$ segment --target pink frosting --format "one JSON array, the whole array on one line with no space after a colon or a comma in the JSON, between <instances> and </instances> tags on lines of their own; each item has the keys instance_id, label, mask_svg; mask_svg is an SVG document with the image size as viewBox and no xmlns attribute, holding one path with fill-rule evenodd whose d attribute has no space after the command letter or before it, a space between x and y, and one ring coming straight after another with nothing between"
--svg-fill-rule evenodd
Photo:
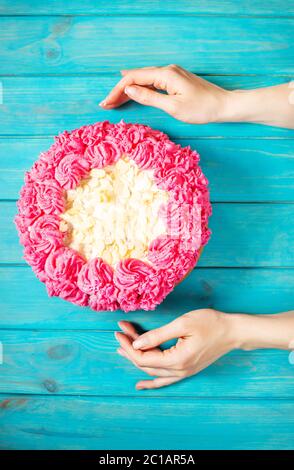
<instances>
[{"instance_id":1,"label":"pink frosting","mask_svg":"<svg viewBox=\"0 0 294 470\"><path fill-rule=\"evenodd\" d=\"M117 290L114 285L108 284L95 294L90 295L89 300L89 306L94 310L100 311L107 310L112 311L119 310L120 306L117 300L118 296Z\"/></svg>"},{"instance_id":2,"label":"pink frosting","mask_svg":"<svg viewBox=\"0 0 294 470\"><path fill-rule=\"evenodd\" d=\"M146 141L138 143L138 144L135 148L132 154L132 157L139 167L143 169L151 169L154 163L154 154L156 154L155 149L156 147L152 142Z\"/></svg>"},{"instance_id":3,"label":"pink frosting","mask_svg":"<svg viewBox=\"0 0 294 470\"><path fill-rule=\"evenodd\" d=\"M93 294L97 294L103 288L109 285L113 285L113 270L110 265L109 265L100 258L95 258L84 265L79 274L78 281L78 285L82 291L90 295Z\"/></svg>"},{"instance_id":4,"label":"pink frosting","mask_svg":"<svg viewBox=\"0 0 294 470\"><path fill-rule=\"evenodd\" d=\"M77 154L72 153L63 157L59 163L55 170L55 177L59 184L66 190L75 188L79 184L80 180L88 174L90 167L89 160Z\"/></svg>"},{"instance_id":5,"label":"pink frosting","mask_svg":"<svg viewBox=\"0 0 294 470\"><path fill-rule=\"evenodd\" d=\"M37 197L37 191L35 185L31 183L28 183L21 189L20 194L20 198L17 203L18 209L20 214L28 220L30 220L30 222L43 213L38 204Z\"/></svg>"},{"instance_id":6,"label":"pink frosting","mask_svg":"<svg viewBox=\"0 0 294 470\"><path fill-rule=\"evenodd\" d=\"M166 134L143 125L126 123L122 121L116 124L105 121L77 129L71 132L65 131L55 138L55 142L47 151L42 153L31 169L25 176L25 184L20 193L18 204L18 214L15 219L21 242L24 246L24 258L31 266L37 277L46 284L49 295L55 295L81 306L88 306L95 310L112 310L122 309L126 311L141 309L150 310L155 308L175 286L196 265L201 247L206 244L209 239L208 219L211 214L211 206L209 200L208 183L199 166L199 155L189 147L184 148L170 140ZM154 180L158 187L169 192L169 202L162 206L159 215L165 222L167 234L152 241L148 250L148 263L135 259L122 260L114 269L100 258L86 261L77 252L65 246L66 234L60 232L60 215L65 209L65 190L74 189L92 168L102 168L116 162L124 152L142 169L154 169Z\"/></svg>"},{"instance_id":7,"label":"pink frosting","mask_svg":"<svg viewBox=\"0 0 294 470\"><path fill-rule=\"evenodd\" d=\"M30 238L28 229L29 229L31 223L31 219L19 214L18 213L15 217L14 221L19 235L20 242L24 247L29 246L30 246Z\"/></svg>"},{"instance_id":8,"label":"pink frosting","mask_svg":"<svg viewBox=\"0 0 294 470\"><path fill-rule=\"evenodd\" d=\"M57 250L51 252L47 258L45 264L45 272L47 275L46 284L49 295L57 295L66 300L68 300L79 305L87 305L88 301L88 296L78 287L77 282L79 273L86 262L80 255L71 249L64 247L62 247Z\"/></svg>"},{"instance_id":9,"label":"pink frosting","mask_svg":"<svg viewBox=\"0 0 294 470\"><path fill-rule=\"evenodd\" d=\"M85 154L89 161L92 168L102 168L108 165L114 164L120 157L122 153L121 148L114 138L109 137L108 140L101 142L96 143L91 146L89 146Z\"/></svg>"},{"instance_id":10,"label":"pink frosting","mask_svg":"<svg viewBox=\"0 0 294 470\"><path fill-rule=\"evenodd\" d=\"M134 259L127 259L120 262L117 267L114 274L114 284L118 287L119 291L118 299L122 308L126 311L141 309L146 309L150 310L155 308L164 298L167 294L168 290L168 286L161 275L151 266L140 260Z\"/></svg>"},{"instance_id":11,"label":"pink frosting","mask_svg":"<svg viewBox=\"0 0 294 470\"><path fill-rule=\"evenodd\" d=\"M29 237L31 242L30 244L34 249L38 253L42 253L49 254L53 250L62 246L63 241L62 240L63 236L59 229L59 220L56 216L50 215L43 215L38 217L29 228Z\"/></svg>"},{"instance_id":12,"label":"pink frosting","mask_svg":"<svg viewBox=\"0 0 294 470\"><path fill-rule=\"evenodd\" d=\"M45 266L45 270L48 276L48 278L54 281L58 281L61 279L66 279L72 281L77 281L79 272L80 272L85 262L84 260L78 253L71 249L66 247L61 247L56 250L51 252L46 261Z\"/></svg>"},{"instance_id":13,"label":"pink frosting","mask_svg":"<svg viewBox=\"0 0 294 470\"><path fill-rule=\"evenodd\" d=\"M47 276L45 272L45 264L47 257L46 253L38 252L29 244L26 244L25 248L24 249L24 259L28 262L26 263L30 264L34 272L39 279L43 282L47 281Z\"/></svg>"},{"instance_id":14,"label":"pink frosting","mask_svg":"<svg viewBox=\"0 0 294 470\"><path fill-rule=\"evenodd\" d=\"M165 278L167 283L172 284L176 284L192 270L198 260L199 254L199 250L193 249L193 241L179 238L172 238L168 236L160 236L151 243L149 247L148 259L158 271L160 271Z\"/></svg>"},{"instance_id":15,"label":"pink frosting","mask_svg":"<svg viewBox=\"0 0 294 470\"><path fill-rule=\"evenodd\" d=\"M77 284L81 291L89 295L89 306L95 310L116 310L120 307L117 301L118 291L117 287L113 284L113 269L99 257L90 261L82 267L81 271L79 272Z\"/></svg>"},{"instance_id":16,"label":"pink frosting","mask_svg":"<svg viewBox=\"0 0 294 470\"><path fill-rule=\"evenodd\" d=\"M43 182L52 181L55 179L54 176L54 168L50 162L50 160L47 155L48 154L41 154L39 160L35 162L32 168L29 173L26 173L26 180L28 183L31 182L36 182L40 183Z\"/></svg>"},{"instance_id":17,"label":"pink frosting","mask_svg":"<svg viewBox=\"0 0 294 470\"><path fill-rule=\"evenodd\" d=\"M37 194L36 196L36 200L40 209L46 214L60 214L64 212L65 206L65 200L64 196L63 191L57 183L53 180L48 180L35 185L36 190Z\"/></svg>"}]
</instances>

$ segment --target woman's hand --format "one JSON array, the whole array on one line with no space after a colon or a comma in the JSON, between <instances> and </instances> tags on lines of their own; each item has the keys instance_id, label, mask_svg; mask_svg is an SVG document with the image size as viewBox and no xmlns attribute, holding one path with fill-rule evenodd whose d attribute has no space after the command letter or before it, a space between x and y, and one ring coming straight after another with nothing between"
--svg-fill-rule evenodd
<instances>
[{"instance_id":1,"label":"woman's hand","mask_svg":"<svg viewBox=\"0 0 294 470\"><path fill-rule=\"evenodd\" d=\"M294 129L294 112L293 81L270 87L248 90L237 90L229 91L213 84L196 75L191 73L176 65L171 65L164 67L148 67L121 71L123 77L104 100L99 104L104 110L112 109L121 105L131 99L141 104L160 108L177 119L188 123L201 124L216 122L252 122ZM161 93L157 89L166 93Z\"/></svg>"},{"instance_id":2,"label":"woman's hand","mask_svg":"<svg viewBox=\"0 0 294 470\"><path fill-rule=\"evenodd\" d=\"M231 93L191 73L176 65L170 65L165 67L147 67L139 69L125 70L121 71L123 77L104 100L99 104L105 109L111 109L121 105L131 99L132 99L142 104L159 108L170 114L174 117L185 122L198 124L214 122L221 120L227 96ZM166 94L155 91L160 90L166 92Z\"/></svg>"},{"instance_id":3,"label":"woman's hand","mask_svg":"<svg viewBox=\"0 0 294 470\"><path fill-rule=\"evenodd\" d=\"M232 333L230 322L230 315L210 309L203 309L190 312L180 317L168 324L139 336L137 332L131 323L123 321L118 323L123 332L116 333L116 337L120 344L118 353L128 359L136 366L151 376L157 376L152 380L143 380L136 384L136 389L157 388L174 383L197 373L231 350L236 346ZM176 345L167 350L160 350L157 346L173 338L178 338Z\"/></svg>"},{"instance_id":4,"label":"woman's hand","mask_svg":"<svg viewBox=\"0 0 294 470\"><path fill-rule=\"evenodd\" d=\"M199 372L230 351L237 348L248 350L261 348L294 349L294 311L290 311L273 315L228 314L211 309L203 309L193 311L181 316L167 325L147 332L140 336L131 323L124 321L118 323L123 332L117 332L116 337L120 344L118 353L128 359L141 370L156 378L152 380L144 380L137 383L136 388L141 389L147 388L151 389L169 385ZM162 350L157 347L166 341L178 338L177 344L169 349Z\"/></svg>"}]
</instances>

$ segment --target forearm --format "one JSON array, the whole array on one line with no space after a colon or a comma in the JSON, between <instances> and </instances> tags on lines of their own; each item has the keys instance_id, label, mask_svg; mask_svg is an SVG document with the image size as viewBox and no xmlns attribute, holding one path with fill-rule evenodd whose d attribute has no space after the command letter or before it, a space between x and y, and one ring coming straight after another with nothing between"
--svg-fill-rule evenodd
<instances>
[{"instance_id":1,"label":"forearm","mask_svg":"<svg viewBox=\"0 0 294 470\"><path fill-rule=\"evenodd\" d=\"M219 118L219 122L246 122L257 123L294 129L294 81L280 85L264 88L248 90L242 90L228 91L225 97Z\"/></svg>"},{"instance_id":2,"label":"forearm","mask_svg":"<svg viewBox=\"0 0 294 470\"><path fill-rule=\"evenodd\" d=\"M227 314L227 319L232 342L236 348L247 350L271 348L278 349L283 349L287 350L294 349L294 310L288 312L272 315L257 315L235 314Z\"/></svg>"}]
</instances>

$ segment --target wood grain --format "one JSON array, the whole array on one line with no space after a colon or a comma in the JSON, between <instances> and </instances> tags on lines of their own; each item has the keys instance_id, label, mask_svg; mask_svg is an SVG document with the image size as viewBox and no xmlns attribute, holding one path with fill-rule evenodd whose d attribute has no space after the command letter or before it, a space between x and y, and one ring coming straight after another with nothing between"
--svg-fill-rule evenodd
<instances>
[{"instance_id":1,"label":"wood grain","mask_svg":"<svg viewBox=\"0 0 294 470\"><path fill-rule=\"evenodd\" d=\"M11 449L110 449L184 449L291 449L294 436L294 407L293 400L261 400L189 399L143 398L55 397L50 397L2 395L1 410L2 417L1 430L1 447Z\"/></svg>"},{"instance_id":2,"label":"wood grain","mask_svg":"<svg viewBox=\"0 0 294 470\"><path fill-rule=\"evenodd\" d=\"M3 104L0 108L0 135L30 135L39 136L57 134L66 129L70 130L79 126L107 119L113 122L123 119L127 122L136 122L149 125L168 133L171 138L188 137L254 137L294 137L294 132L290 130L251 124L221 124L197 125L187 124L176 120L158 109L142 106L133 102L115 110L109 111L102 110L98 104L118 81L120 77L118 73L113 76L107 75L67 76L1 77L3 92ZM215 83L229 89L241 89L267 86L289 82L292 77L270 77L264 76L236 77L204 77Z\"/></svg>"},{"instance_id":3,"label":"wood grain","mask_svg":"<svg viewBox=\"0 0 294 470\"><path fill-rule=\"evenodd\" d=\"M87 395L142 396L142 392L135 390L135 383L139 380L152 378L136 368L128 361L117 354L118 343L111 332L104 333L93 331L83 332L57 331L53 332L0 330L0 336L3 347L4 359L0 369L0 393L61 394ZM231 397L238 398L245 397L292 398L294 389L294 367L288 362L288 351L256 351L254 352L236 352L226 355L206 370L191 378L169 387L160 390L148 391L147 396L160 396L219 397Z\"/></svg>"},{"instance_id":4,"label":"wood grain","mask_svg":"<svg viewBox=\"0 0 294 470\"><path fill-rule=\"evenodd\" d=\"M183 146L190 145L193 149L197 149L201 157L201 166L210 183L211 197L212 201L243 202L255 201L259 202L272 201L293 201L294 189L294 155L293 151L294 141L290 139L274 139L270 140L260 139L248 140L245 147L243 139L207 139L203 140L189 138L175 140ZM0 139L0 199L16 199L23 182L24 172L28 170L41 152L49 148L53 142L53 138L34 138L12 137Z\"/></svg>"},{"instance_id":5,"label":"wood grain","mask_svg":"<svg viewBox=\"0 0 294 470\"><path fill-rule=\"evenodd\" d=\"M292 246L294 227L290 222L294 216L294 204L281 203L275 204L265 204L245 203L240 205L231 203L214 203L213 208L213 214L210 220L209 225L213 234L209 243L200 259L199 266L208 267L230 267L281 266L288 267L294 265L294 253ZM0 202L0 244L2 248L0 255L0 263L17 263L22 262L22 248L19 243L13 220L16 213L16 204L9 202Z\"/></svg>"},{"instance_id":6,"label":"wood grain","mask_svg":"<svg viewBox=\"0 0 294 470\"><path fill-rule=\"evenodd\" d=\"M68 2L61 0L1 0L0 5L0 86L3 90L3 101L0 105L0 337L4 347L4 362L0 368L0 448L5 449L192 449L292 449L294 440L293 367L289 364L287 351L233 352L202 373L173 387L141 393L134 391L135 382L144 375L115 353L116 343L113 336L118 320L129 319L145 330L163 325L190 309L210 307L230 312L271 313L293 309L294 274L293 263L293 131L252 124L216 124L197 126L179 122L158 110L131 103L117 110L105 112L97 105L120 78L119 69L178 62L182 66L228 89L254 88L289 82L293 77L293 3L287 0L235 1L144 0L131 3L127 0ZM210 181L214 213L211 222L213 236L198 266L154 312L94 312L55 298L48 299L45 288L23 262L13 222L15 203L24 172L58 132L105 119L116 122L123 118L128 122L140 122L162 130L183 145L190 145L201 153L203 168Z\"/></svg>"},{"instance_id":7,"label":"wood grain","mask_svg":"<svg viewBox=\"0 0 294 470\"><path fill-rule=\"evenodd\" d=\"M112 17L106 21L103 17L84 16L40 17L19 17L0 17L0 35L1 53L0 74L53 73L116 72L120 69L153 65L166 65L174 62L176 57L178 64L197 73L232 74L292 74L294 69L293 60L293 20L289 18L179 17Z\"/></svg>"},{"instance_id":8,"label":"wood grain","mask_svg":"<svg viewBox=\"0 0 294 470\"><path fill-rule=\"evenodd\" d=\"M141 0L138 2L132 2L132 9L128 0L112 0L111 3L105 0L85 0L81 2L78 0L65 1L59 0L46 0L46 2L22 0L2 0L0 7L0 14L5 15L51 15L79 14L84 15L94 14L107 15L160 15L181 14L190 15L194 14L213 15L271 16L275 17L280 16L290 16L294 15L294 11L293 4L284 0L260 0L257 2L254 0L248 0L241 2L237 2L234 0L209 0L209 2L202 0L195 2L188 0L166 0L163 2L156 0Z\"/></svg>"},{"instance_id":9,"label":"wood grain","mask_svg":"<svg viewBox=\"0 0 294 470\"><path fill-rule=\"evenodd\" d=\"M89 309L78 307L58 298L48 298L44 285L37 280L29 267L0 267L0 328L63 330L69 329L106 330L116 331L118 320L128 320L134 322L144 329L150 329L163 325L184 313L199 308L205 308L210 307L229 312L246 312L254 314L273 313L293 309L294 270L285 268L267 269L260 268L254 269L213 269L197 268L179 285L175 289L155 311L145 312L139 311L126 314L122 312L101 312L97 313Z\"/></svg>"}]
</instances>

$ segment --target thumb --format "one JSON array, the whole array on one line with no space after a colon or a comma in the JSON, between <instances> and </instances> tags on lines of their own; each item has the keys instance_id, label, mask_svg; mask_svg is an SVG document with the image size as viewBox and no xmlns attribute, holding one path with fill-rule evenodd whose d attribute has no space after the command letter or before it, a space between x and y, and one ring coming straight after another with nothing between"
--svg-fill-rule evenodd
<instances>
[{"instance_id":1,"label":"thumb","mask_svg":"<svg viewBox=\"0 0 294 470\"><path fill-rule=\"evenodd\" d=\"M127 86L124 90L125 94L135 101L141 104L154 107L159 108L163 110L168 113L170 113L171 105L171 97L167 95L153 90L147 87L140 86L136 85Z\"/></svg>"},{"instance_id":2,"label":"thumb","mask_svg":"<svg viewBox=\"0 0 294 470\"><path fill-rule=\"evenodd\" d=\"M165 342L172 339L178 338L183 335L184 331L182 324L179 320L181 319L177 319L164 326L147 332L143 334L132 343L134 349L150 349L156 347Z\"/></svg>"}]
</instances>

